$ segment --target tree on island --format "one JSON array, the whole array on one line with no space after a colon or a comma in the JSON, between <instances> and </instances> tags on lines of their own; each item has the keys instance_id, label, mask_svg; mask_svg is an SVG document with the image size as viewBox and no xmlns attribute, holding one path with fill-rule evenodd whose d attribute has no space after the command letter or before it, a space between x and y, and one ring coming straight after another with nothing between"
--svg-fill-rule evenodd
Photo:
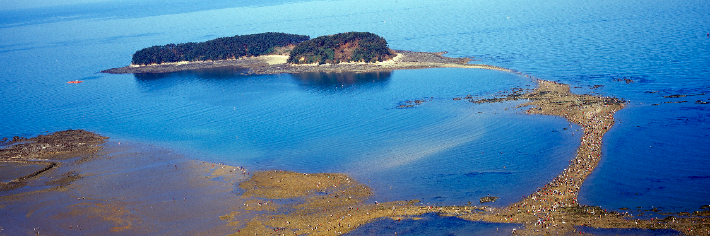
<instances>
[{"instance_id":1,"label":"tree on island","mask_svg":"<svg viewBox=\"0 0 710 236\"><path fill-rule=\"evenodd\" d=\"M389 49L385 39L375 34L367 32L350 32L332 35L319 37L299 43L291 52L288 61L289 63L300 64L305 64L316 63L322 64L327 63L336 64L342 62L373 62L384 61L392 58L397 55L393 50Z\"/></svg>"},{"instance_id":2,"label":"tree on island","mask_svg":"<svg viewBox=\"0 0 710 236\"><path fill-rule=\"evenodd\" d=\"M255 56L266 55L274 52L275 48L280 47L292 46L307 40L311 37L310 36L291 34L270 32L257 34L219 38L199 43L193 43L169 44L161 46L154 46L142 49L133 54L132 64L138 65L159 64L167 62L192 61L219 60L232 59L248 56Z\"/></svg>"}]
</instances>

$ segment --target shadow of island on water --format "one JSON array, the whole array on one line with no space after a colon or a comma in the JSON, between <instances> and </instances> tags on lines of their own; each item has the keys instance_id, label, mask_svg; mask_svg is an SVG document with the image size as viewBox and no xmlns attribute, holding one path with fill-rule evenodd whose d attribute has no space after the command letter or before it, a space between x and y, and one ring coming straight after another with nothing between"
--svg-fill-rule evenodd
<instances>
[{"instance_id":1,"label":"shadow of island on water","mask_svg":"<svg viewBox=\"0 0 710 236\"><path fill-rule=\"evenodd\" d=\"M248 72L248 68L233 66L225 66L227 67L208 68L202 69L188 70L175 72L165 73L135 73L134 76L137 81L142 82L156 80L179 77L184 78L212 79L220 79L233 78L239 76L244 76Z\"/></svg>"},{"instance_id":2,"label":"shadow of island on water","mask_svg":"<svg viewBox=\"0 0 710 236\"><path fill-rule=\"evenodd\" d=\"M233 66L228 66L226 67L210 68L190 70L166 73L137 73L133 74L136 81L140 88L145 92L158 91L168 89L178 85L198 82L210 84L220 84L226 81L230 81L247 77L248 68Z\"/></svg>"},{"instance_id":3,"label":"shadow of island on water","mask_svg":"<svg viewBox=\"0 0 710 236\"><path fill-rule=\"evenodd\" d=\"M375 72L345 72L337 73L315 72L289 74L293 81L298 87L308 91L333 92L345 89L373 89L386 87L391 76L392 72L388 71L377 71ZM269 76L267 75L248 75L249 69L242 67L230 66L228 67L209 68L166 73L136 73L134 76L139 85L150 90L163 89L188 82L200 81L205 82L215 82L247 78L254 78L254 76Z\"/></svg>"},{"instance_id":4,"label":"shadow of island on water","mask_svg":"<svg viewBox=\"0 0 710 236\"><path fill-rule=\"evenodd\" d=\"M386 87L388 83L392 73L391 71L377 71L375 72L347 72L337 73L315 72L292 74L291 75L299 86L307 89L305 90L329 91L333 92L338 90L347 88L352 89L373 89Z\"/></svg>"}]
</instances>

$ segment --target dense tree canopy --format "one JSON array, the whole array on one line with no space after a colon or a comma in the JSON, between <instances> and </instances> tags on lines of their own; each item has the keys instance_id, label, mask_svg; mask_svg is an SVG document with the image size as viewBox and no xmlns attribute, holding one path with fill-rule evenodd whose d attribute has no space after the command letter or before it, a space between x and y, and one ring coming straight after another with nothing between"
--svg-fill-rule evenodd
<instances>
[{"instance_id":1,"label":"dense tree canopy","mask_svg":"<svg viewBox=\"0 0 710 236\"><path fill-rule=\"evenodd\" d=\"M302 42L295 47L291 52L288 62L297 64L317 62L321 64L327 63L354 62L372 62L383 61L391 58L396 55L393 51L388 48L387 43L385 39L375 34L367 32L348 32L327 36L323 36Z\"/></svg>"},{"instance_id":2,"label":"dense tree canopy","mask_svg":"<svg viewBox=\"0 0 710 236\"><path fill-rule=\"evenodd\" d=\"M275 47L281 47L291 45L295 45L301 42L308 40L310 36L281 33L276 33L270 32L266 33L248 35L219 38L199 43L191 43L171 44L160 46L152 46L138 51L133 55L132 64L142 65L153 64L158 64L166 62L216 60L232 59L247 56L257 56L272 53Z\"/></svg>"}]
</instances>

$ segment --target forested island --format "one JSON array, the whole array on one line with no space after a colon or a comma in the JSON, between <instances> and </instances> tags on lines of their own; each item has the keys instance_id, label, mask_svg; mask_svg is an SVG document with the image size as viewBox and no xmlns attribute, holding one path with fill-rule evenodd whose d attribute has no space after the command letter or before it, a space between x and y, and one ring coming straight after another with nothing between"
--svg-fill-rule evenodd
<instances>
[{"instance_id":1,"label":"forested island","mask_svg":"<svg viewBox=\"0 0 710 236\"><path fill-rule=\"evenodd\" d=\"M224 37L198 43L190 42L191 43L170 44L159 46L153 46L139 50L133 54L132 61L132 65L141 65L160 64L168 62L197 61L237 59L243 57L266 55L277 52L279 47L285 47L292 46L310 39L310 36L291 34L269 32L265 33L228 37Z\"/></svg>"},{"instance_id":2,"label":"forested island","mask_svg":"<svg viewBox=\"0 0 710 236\"><path fill-rule=\"evenodd\" d=\"M343 62L381 62L392 58L397 55L394 51L388 48L387 41L383 38L375 34L367 32L350 32L332 35L319 37L299 43L291 52L289 56L288 62L296 64L308 64L313 63L326 64L324 63L337 64Z\"/></svg>"},{"instance_id":3,"label":"forested island","mask_svg":"<svg viewBox=\"0 0 710 236\"><path fill-rule=\"evenodd\" d=\"M445 67L481 68L508 71L507 69L482 64L468 64L471 58L453 58L441 56L447 52L415 52L389 49L387 41L383 37L367 32L349 32L317 37L312 39L308 36L292 34L270 32L266 33L219 38L199 43L170 44L150 47L139 50L133 54L132 65L100 71L103 73L120 74L166 73L189 70L234 66L248 69L247 74L266 74L320 72L347 72L389 71L400 69L411 69Z\"/></svg>"},{"instance_id":4,"label":"forested island","mask_svg":"<svg viewBox=\"0 0 710 236\"><path fill-rule=\"evenodd\" d=\"M297 64L324 63L336 64L342 62L372 62L383 61L393 58L397 54L389 48L385 39L375 34L367 32L351 32L319 37L311 40L309 36L283 33L268 32L264 33L220 38L198 43L193 42L149 47L139 50L133 54L132 65L148 65L175 62L208 61L235 59L246 57L286 53L290 50L288 62Z\"/></svg>"}]
</instances>

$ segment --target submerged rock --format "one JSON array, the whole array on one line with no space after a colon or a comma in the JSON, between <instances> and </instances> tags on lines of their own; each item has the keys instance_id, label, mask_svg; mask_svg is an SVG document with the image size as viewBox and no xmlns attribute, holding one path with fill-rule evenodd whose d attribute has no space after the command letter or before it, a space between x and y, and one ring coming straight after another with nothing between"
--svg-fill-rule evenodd
<instances>
[{"instance_id":1,"label":"submerged rock","mask_svg":"<svg viewBox=\"0 0 710 236\"><path fill-rule=\"evenodd\" d=\"M480 198L480 203L494 202L500 197L487 196L486 197Z\"/></svg>"}]
</instances>

